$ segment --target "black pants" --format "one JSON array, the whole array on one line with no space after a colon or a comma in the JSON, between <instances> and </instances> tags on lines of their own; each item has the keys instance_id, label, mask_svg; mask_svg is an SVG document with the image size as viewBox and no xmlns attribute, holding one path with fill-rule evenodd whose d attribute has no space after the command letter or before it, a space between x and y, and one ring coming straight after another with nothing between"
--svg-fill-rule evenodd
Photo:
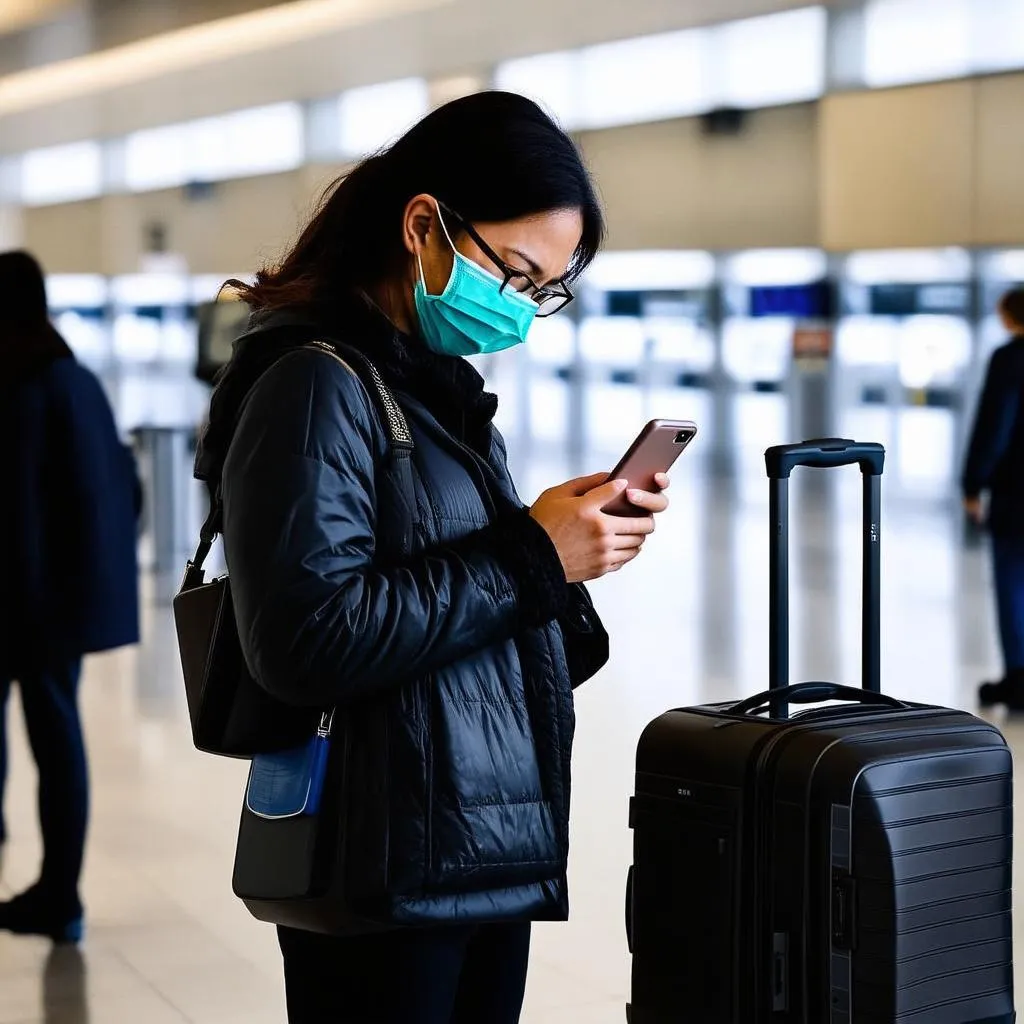
<instances>
[{"instance_id":1,"label":"black pants","mask_svg":"<svg viewBox=\"0 0 1024 1024\"><path fill-rule=\"evenodd\" d=\"M40 885L58 913L76 917L81 911L78 895L78 882L83 859L88 813L88 777L86 755L77 699L81 660L75 660L25 672L19 680L19 688L29 742L37 765L39 814L44 851ZM6 780L7 770L6 708L11 686L11 680L0 680L0 796ZM0 812L0 836L4 835L3 816Z\"/></svg>"},{"instance_id":2,"label":"black pants","mask_svg":"<svg viewBox=\"0 0 1024 1024\"><path fill-rule=\"evenodd\" d=\"M1006 674L1024 672L1024 537L994 535L992 539L995 584L1000 631Z\"/></svg>"},{"instance_id":3,"label":"black pants","mask_svg":"<svg viewBox=\"0 0 1024 1024\"><path fill-rule=\"evenodd\" d=\"M530 925L520 923L402 930L372 935L338 938L283 928L278 929L284 962L289 1024L518 1024L523 1003L529 951Z\"/></svg>"}]
</instances>

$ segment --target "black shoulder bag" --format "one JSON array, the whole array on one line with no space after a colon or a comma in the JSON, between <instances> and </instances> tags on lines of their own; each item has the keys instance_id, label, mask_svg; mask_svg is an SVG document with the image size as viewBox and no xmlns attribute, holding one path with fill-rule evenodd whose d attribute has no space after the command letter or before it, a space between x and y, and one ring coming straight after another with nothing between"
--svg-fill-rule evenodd
<instances>
[{"instance_id":1,"label":"black shoulder bag","mask_svg":"<svg viewBox=\"0 0 1024 1024\"><path fill-rule=\"evenodd\" d=\"M305 742L315 731L322 712L290 706L269 695L253 678L246 665L241 649L227 574L206 583L203 566L221 527L220 499L214 499L210 513L200 530L200 541L195 554L187 564L181 588L172 602L194 745L201 751L223 756L251 758L257 754L286 750ZM314 341L310 345L342 363L363 382L385 426L390 447L386 473L398 507L392 509L396 524L402 524L403 548L408 552L416 520L416 505L411 466L413 442L404 414L372 363L356 351L325 341Z\"/></svg>"}]
</instances>

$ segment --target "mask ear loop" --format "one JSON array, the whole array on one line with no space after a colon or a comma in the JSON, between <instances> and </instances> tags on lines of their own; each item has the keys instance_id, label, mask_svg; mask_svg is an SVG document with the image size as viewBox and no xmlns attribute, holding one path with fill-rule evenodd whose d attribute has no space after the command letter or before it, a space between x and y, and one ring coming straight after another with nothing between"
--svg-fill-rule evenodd
<instances>
[{"instance_id":1,"label":"mask ear loop","mask_svg":"<svg viewBox=\"0 0 1024 1024\"><path fill-rule=\"evenodd\" d=\"M457 252L455 245L444 222L439 205L437 207L437 213L438 219L445 236L454 252Z\"/></svg>"},{"instance_id":2,"label":"mask ear loop","mask_svg":"<svg viewBox=\"0 0 1024 1024\"><path fill-rule=\"evenodd\" d=\"M440 209L439 204L436 208L437 216L443 232L453 251L453 254L458 254L457 250L445 224ZM425 275L422 263L422 253L418 251L416 255L421 279L425 290L426 286Z\"/></svg>"}]
</instances>

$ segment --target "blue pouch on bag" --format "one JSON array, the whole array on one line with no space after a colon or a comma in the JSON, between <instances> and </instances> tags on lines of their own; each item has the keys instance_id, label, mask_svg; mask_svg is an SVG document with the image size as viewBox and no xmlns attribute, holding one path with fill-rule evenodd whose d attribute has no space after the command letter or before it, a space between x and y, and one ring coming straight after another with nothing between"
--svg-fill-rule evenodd
<instances>
[{"instance_id":1,"label":"blue pouch on bag","mask_svg":"<svg viewBox=\"0 0 1024 1024\"><path fill-rule=\"evenodd\" d=\"M253 756L246 793L246 806L254 814L262 818L277 819L316 814L319 808L328 759L333 713L324 713L316 734L303 745L283 751Z\"/></svg>"}]
</instances>

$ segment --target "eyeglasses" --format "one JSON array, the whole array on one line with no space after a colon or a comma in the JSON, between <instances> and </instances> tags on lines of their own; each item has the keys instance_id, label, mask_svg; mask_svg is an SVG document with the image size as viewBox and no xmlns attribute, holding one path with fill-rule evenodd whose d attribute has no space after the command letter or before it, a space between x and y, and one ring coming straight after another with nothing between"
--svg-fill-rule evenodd
<instances>
[{"instance_id":1,"label":"eyeglasses","mask_svg":"<svg viewBox=\"0 0 1024 1024\"><path fill-rule=\"evenodd\" d=\"M511 267L499 257L467 220L443 203L439 203L440 209L460 226L495 266L500 270L503 277L501 288L502 293L511 283L515 291L532 299L538 306L537 317L548 317L561 311L575 298L565 281L561 279L543 287L536 284L529 275L524 272Z\"/></svg>"}]
</instances>

